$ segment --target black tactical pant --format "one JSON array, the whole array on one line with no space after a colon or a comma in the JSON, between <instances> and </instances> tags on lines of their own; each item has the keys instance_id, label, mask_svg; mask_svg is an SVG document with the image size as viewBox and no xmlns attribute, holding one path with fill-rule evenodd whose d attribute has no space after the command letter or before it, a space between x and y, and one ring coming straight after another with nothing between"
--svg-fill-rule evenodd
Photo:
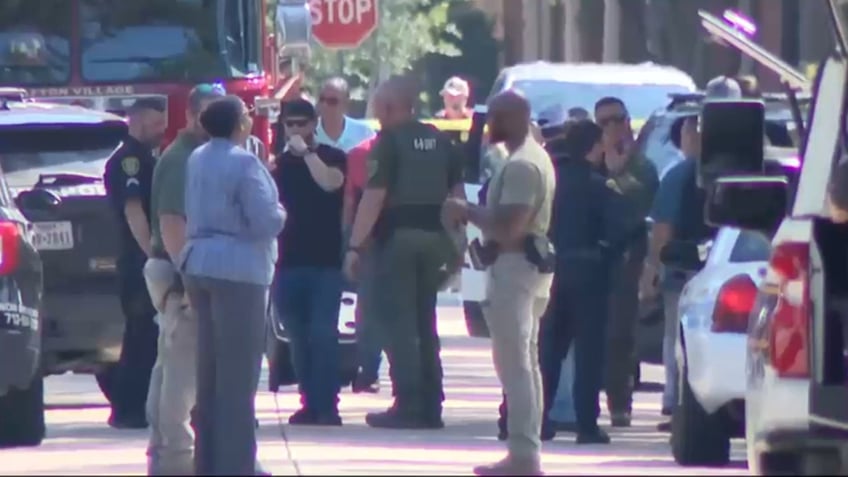
<instances>
[{"instance_id":1,"label":"black tactical pant","mask_svg":"<svg viewBox=\"0 0 848 477\"><path fill-rule=\"evenodd\" d=\"M610 413L629 413L632 409L632 399L634 388L634 371L638 361L636 354L635 339L639 305L638 292L639 282L643 267L643 256L632 254L614 265L611 276L611 291L609 297L609 315L605 381L605 386L607 397L607 406Z\"/></svg>"},{"instance_id":2,"label":"black tactical pant","mask_svg":"<svg viewBox=\"0 0 848 477\"><path fill-rule=\"evenodd\" d=\"M113 384L112 410L114 417L120 420L125 418L134 419L146 418L145 409L152 369L156 360L157 354L158 327L154 321L156 311L152 304L142 273L143 262L136 268L137 263L125 263L119 264L120 299L123 312L126 320L120 357Z\"/></svg>"},{"instance_id":3,"label":"black tactical pant","mask_svg":"<svg viewBox=\"0 0 848 477\"><path fill-rule=\"evenodd\" d=\"M540 335L540 356L544 394L545 417L552 406L560 379L561 365L571 346L575 346L575 378L573 391L578 433L592 433L598 429L597 420L600 413L598 398L602 386L606 343L608 292L606 280L607 274L601 261L586 261L565 263L557 270L549 316L542 321Z\"/></svg>"}]
</instances>

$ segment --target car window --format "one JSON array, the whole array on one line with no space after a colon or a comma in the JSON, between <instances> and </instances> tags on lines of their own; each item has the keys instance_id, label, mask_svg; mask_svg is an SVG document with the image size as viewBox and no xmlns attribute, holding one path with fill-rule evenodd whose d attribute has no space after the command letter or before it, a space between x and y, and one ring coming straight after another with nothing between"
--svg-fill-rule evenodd
<instances>
[{"instance_id":1,"label":"car window","mask_svg":"<svg viewBox=\"0 0 848 477\"><path fill-rule=\"evenodd\" d=\"M665 115L655 115L643 126L637 139L637 146L640 154L653 163L661 178L670 169L672 165L683 159L681 152L675 147L670 138L670 130L675 118Z\"/></svg>"},{"instance_id":2,"label":"car window","mask_svg":"<svg viewBox=\"0 0 848 477\"><path fill-rule=\"evenodd\" d=\"M771 250L771 243L768 237L760 233L751 231L741 231L731 252L729 262L734 263L768 261Z\"/></svg>"}]
</instances>

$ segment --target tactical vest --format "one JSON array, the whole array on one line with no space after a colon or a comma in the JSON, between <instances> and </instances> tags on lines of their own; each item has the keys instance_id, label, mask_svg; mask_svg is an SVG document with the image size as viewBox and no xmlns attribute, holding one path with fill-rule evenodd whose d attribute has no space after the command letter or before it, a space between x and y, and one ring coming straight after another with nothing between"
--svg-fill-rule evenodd
<instances>
[{"instance_id":1,"label":"tactical vest","mask_svg":"<svg viewBox=\"0 0 848 477\"><path fill-rule=\"evenodd\" d=\"M441 208L449 193L449 179L450 161L454 156L451 152L452 142L434 126L416 122L391 130L384 131L382 140L388 141L389 150L395 157L395 166L390 172L385 206L378 224L378 237L387 238L396 228L409 228L427 230L443 230L441 219Z\"/></svg>"}]
</instances>

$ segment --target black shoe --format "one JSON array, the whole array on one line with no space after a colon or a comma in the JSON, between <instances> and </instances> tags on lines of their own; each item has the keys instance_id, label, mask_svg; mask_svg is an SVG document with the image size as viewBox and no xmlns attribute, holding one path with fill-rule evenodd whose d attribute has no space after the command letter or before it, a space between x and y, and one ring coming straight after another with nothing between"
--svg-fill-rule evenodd
<instances>
[{"instance_id":1,"label":"black shoe","mask_svg":"<svg viewBox=\"0 0 848 477\"><path fill-rule=\"evenodd\" d=\"M662 422L657 425L657 430L660 432L671 432L671 421L664 421L666 422Z\"/></svg>"},{"instance_id":2,"label":"black shoe","mask_svg":"<svg viewBox=\"0 0 848 477\"><path fill-rule=\"evenodd\" d=\"M566 422L552 421L554 427L557 432L561 432L576 433L577 431L577 426L576 422Z\"/></svg>"},{"instance_id":3,"label":"black shoe","mask_svg":"<svg viewBox=\"0 0 848 477\"><path fill-rule=\"evenodd\" d=\"M343 424L342 419L338 413L339 412L330 413L318 415L315 419L314 425L325 426L342 426Z\"/></svg>"},{"instance_id":4,"label":"black shoe","mask_svg":"<svg viewBox=\"0 0 848 477\"><path fill-rule=\"evenodd\" d=\"M578 432L576 440L577 444L610 444L610 437L606 432L599 428L589 432Z\"/></svg>"},{"instance_id":5,"label":"black shoe","mask_svg":"<svg viewBox=\"0 0 848 477\"><path fill-rule=\"evenodd\" d=\"M663 406L661 410L661 415L666 416L671 416L672 414L672 407L667 407Z\"/></svg>"},{"instance_id":6,"label":"black shoe","mask_svg":"<svg viewBox=\"0 0 848 477\"><path fill-rule=\"evenodd\" d=\"M612 412L610 418L612 427L621 428L626 427L630 427L632 422L632 417L630 412Z\"/></svg>"},{"instance_id":7,"label":"black shoe","mask_svg":"<svg viewBox=\"0 0 848 477\"><path fill-rule=\"evenodd\" d=\"M395 406L386 411L366 414L366 422L368 426L375 428L398 429L439 429L445 427L440 417L437 419L433 416L423 417L419 415L401 411Z\"/></svg>"},{"instance_id":8,"label":"black shoe","mask_svg":"<svg viewBox=\"0 0 848 477\"><path fill-rule=\"evenodd\" d=\"M302 408L295 412L289 417L288 422L291 425L313 425L317 423L317 416L310 410L306 408Z\"/></svg>"},{"instance_id":9,"label":"black shoe","mask_svg":"<svg viewBox=\"0 0 848 477\"><path fill-rule=\"evenodd\" d=\"M149 425L145 417L137 416L127 416L117 417L113 412L107 421L109 426L115 429L147 429Z\"/></svg>"},{"instance_id":10,"label":"black shoe","mask_svg":"<svg viewBox=\"0 0 848 477\"><path fill-rule=\"evenodd\" d=\"M351 385L352 392L357 394L360 393L367 393L374 394L379 393L380 386L379 383L379 379L365 379L360 373L354 380Z\"/></svg>"},{"instance_id":11,"label":"black shoe","mask_svg":"<svg viewBox=\"0 0 848 477\"><path fill-rule=\"evenodd\" d=\"M499 429L497 436L498 441L506 441L508 438L508 432L504 429Z\"/></svg>"}]
</instances>

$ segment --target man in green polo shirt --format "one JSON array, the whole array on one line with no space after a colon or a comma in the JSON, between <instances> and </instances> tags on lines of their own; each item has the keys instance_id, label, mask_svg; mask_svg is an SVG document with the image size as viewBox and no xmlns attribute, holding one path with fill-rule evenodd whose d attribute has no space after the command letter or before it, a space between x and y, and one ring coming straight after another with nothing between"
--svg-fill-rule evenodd
<instances>
[{"instance_id":1,"label":"man in green polo shirt","mask_svg":"<svg viewBox=\"0 0 848 477\"><path fill-rule=\"evenodd\" d=\"M152 257L148 259L144 269L146 282L152 301L158 312L157 318L159 326L158 357L153 370L147 401L147 418L151 425L151 433L148 450L148 475L193 475L194 434L190 424L190 413L195 404L197 323L189 309L174 263L183 247L185 234L184 197L187 160L193 151L208 139L199 122L199 116L212 101L225 95L223 88L205 84L196 86L189 94L186 114L187 124L158 160L154 171L151 196L151 239Z\"/></svg>"}]
</instances>

